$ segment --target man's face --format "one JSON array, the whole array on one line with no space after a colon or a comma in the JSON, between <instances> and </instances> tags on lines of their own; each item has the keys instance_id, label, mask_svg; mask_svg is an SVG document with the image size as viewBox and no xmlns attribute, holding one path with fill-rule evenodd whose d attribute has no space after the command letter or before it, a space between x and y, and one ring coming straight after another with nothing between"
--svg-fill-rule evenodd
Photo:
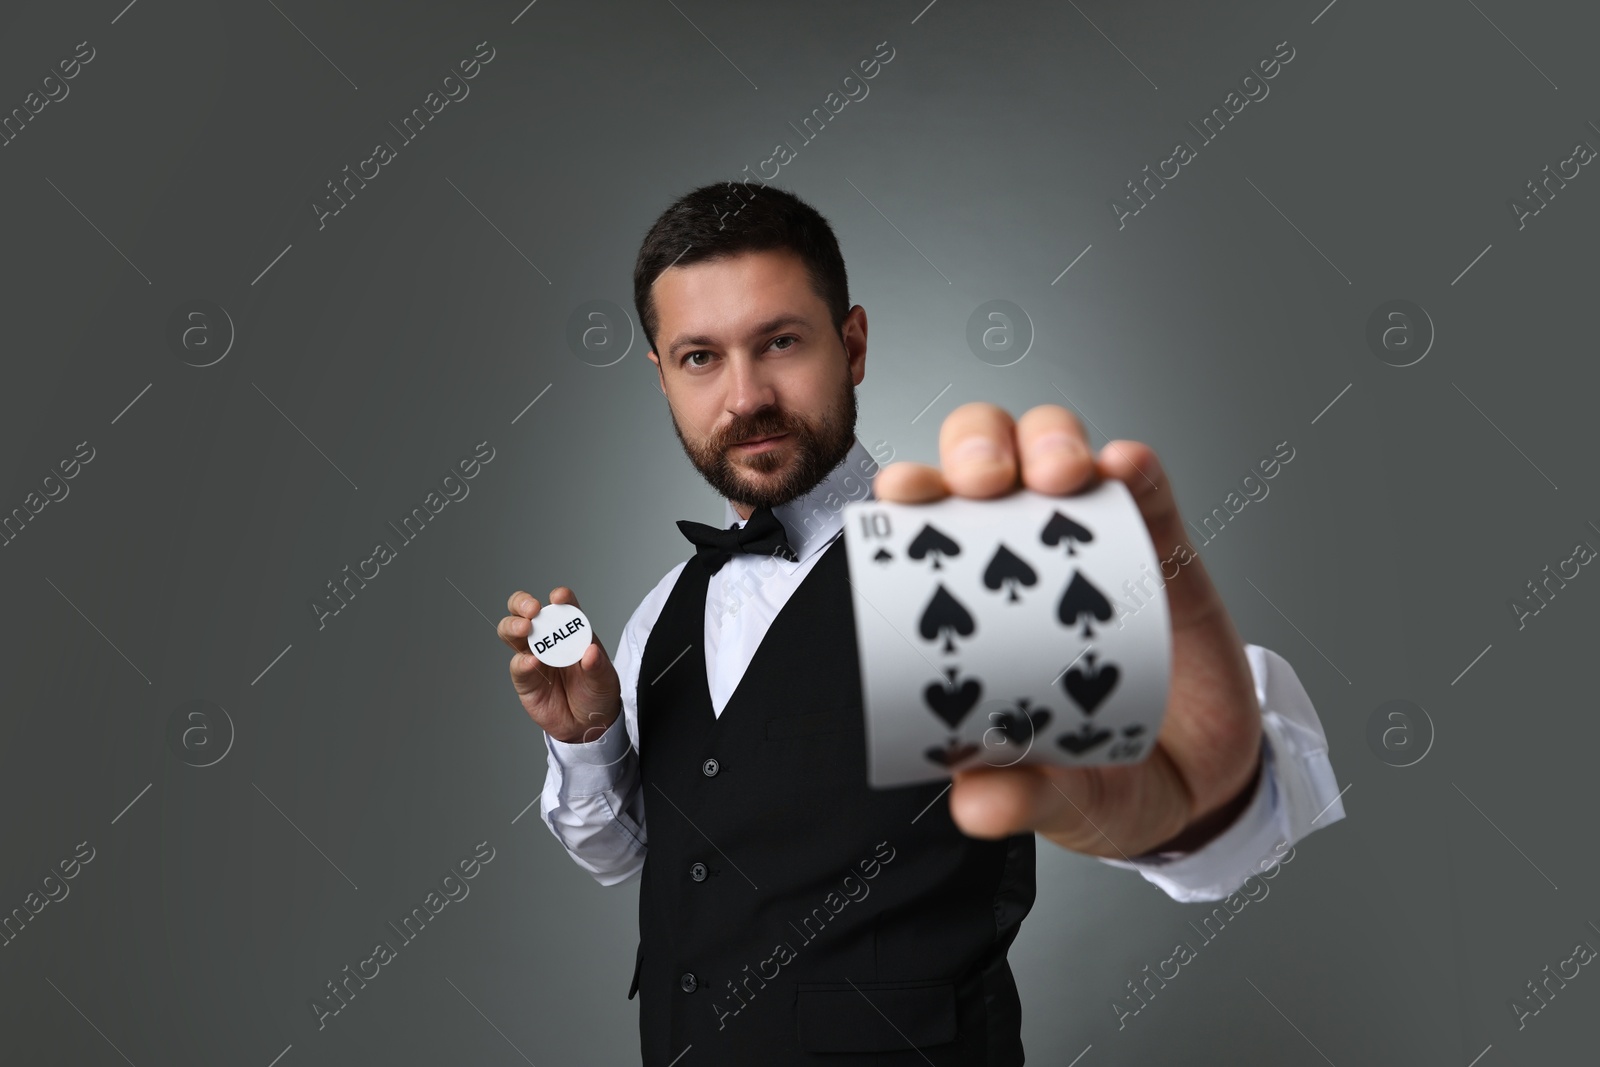
<instances>
[{"instance_id":1,"label":"man's face","mask_svg":"<svg viewBox=\"0 0 1600 1067\"><path fill-rule=\"evenodd\" d=\"M671 408L673 425L688 458L716 492L731 501L744 519L755 506L775 507L809 492L843 461L853 442L857 409L854 388L864 377L866 318L860 305L850 309L841 334L834 331L826 306L811 288L802 259L783 249L667 268L652 285L658 320L657 340L663 351L650 353Z\"/></svg>"}]
</instances>

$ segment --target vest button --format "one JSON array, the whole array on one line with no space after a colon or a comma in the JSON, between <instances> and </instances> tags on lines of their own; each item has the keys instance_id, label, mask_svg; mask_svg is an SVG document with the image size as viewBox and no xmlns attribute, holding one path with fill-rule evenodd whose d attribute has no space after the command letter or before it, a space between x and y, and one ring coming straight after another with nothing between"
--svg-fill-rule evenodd
<instances>
[{"instance_id":1,"label":"vest button","mask_svg":"<svg viewBox=\"0 0 1600 1067\"><path fill-rule=\"evenodd\" d=\"M702 768L704 775L708 777L716 775L719 771L720 767L718 761L714 758L707 758L703 763Z\"/></svg>"},{"instance_id":2,"label":"vest button","mask_svg":"<svg viewBox=\"0 0 1600 1067\"><path fill-rule=\"evenodd\" d=\"M695 974L686 972L681 977L680 982L680 986L683 991L687 993L691 993L695 991L697 987L697 980Z\"/></svg>"},{"instance_id":3,"label":"vest button","mask_svg":"<svg viewBox=\"0 0 1600 1067\"><path fill-rule=\"evenodd\" d=\"M691 866L690 871L691 878L697 882L703 881L707 876L707 869L704 863L700 862L696 862Z\"/></svg>"}]
</instances>

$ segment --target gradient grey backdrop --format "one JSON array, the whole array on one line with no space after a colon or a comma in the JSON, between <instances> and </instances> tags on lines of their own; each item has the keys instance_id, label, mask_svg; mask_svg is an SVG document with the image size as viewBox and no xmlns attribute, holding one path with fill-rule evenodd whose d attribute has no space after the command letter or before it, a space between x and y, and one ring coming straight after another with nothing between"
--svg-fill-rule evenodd
<instances>
[{"instance_id":1,"label":"gradient grey backdrop","mask_svg":"<svg viewBox=\"0 0 1600 1067\"><path fill-rule=\"evenodd\" d=\"M625 999L636 943L637 882L604 889L571 862L537 817L546 749L512 693L495 625L512 590L571 584L610 649L639 599L688 549L672 520L718 521L722 508L682 455L641 345L603 369L568 348L568 319L588 300L631 309L630 268L644 229L675 195L796 146L776 182L814 203L834 225L872 330L858 435L904 459L935 460L939 421L960 402L1071 403L1107 438L1146 440L1164 457L1186 515L1209 513L1280 440L1296 457L1202 554L1243 635L1289 658L1325 723L1348 818L1307 838L1270 887L1121 1031L1110 1003L1210 908L1176 903L1134 874L1041 844L1039 899L1014 950L1030 1064L1542 1064L1592 1048L1600 978L1585 972L1519 1031L1508 1002L1583 939L1600 946L1600 873L1592 853L1593 661L1600 579L1588 568L1520 630L1509 602L1583 538L1600 547L1593 443L1595 243L1600 178L1586 168L1520 231L1506 201L1600 130L1593 7L1483 0L1200 4L1010 3L407 2L9 3L0 17L0 112L9 113L83 39L96 56L0 155L5 198L0 512L9 514L84 440L95 456L1 553L0 912L15 909L82 840L96 856L0 955L0 1060L59 1064L636 1063L638 1002ZM496 851L470 888L320 1032L308 1003L483 840ZM482 440L496 451L469 489L321 630L307 605ZM308 205L483 40L496 58L321 231ZM1368 315L1396 297L1425 307L1438 337L1420 364L1390 367L1364 341ZM1366 743L1368 717L1392 698L1421 704L1437 732L1424 760L1396 769ZM1024 308L1035 334L1026 359L998 369L968 350L968 316L993 298ZM237 333L226 359L188 366L166 339L169 316L196 297L223 306ZM167 738L174 714L191 699L225 708L235 736L220 763L190 767ZM1212 145L1189 129L1285 39L1297 55ZM1182 138L1199 156L1119 231L1108 201ZM895 57L810 144L792 129L885 40Z\"/></svg>"}]
</instances>

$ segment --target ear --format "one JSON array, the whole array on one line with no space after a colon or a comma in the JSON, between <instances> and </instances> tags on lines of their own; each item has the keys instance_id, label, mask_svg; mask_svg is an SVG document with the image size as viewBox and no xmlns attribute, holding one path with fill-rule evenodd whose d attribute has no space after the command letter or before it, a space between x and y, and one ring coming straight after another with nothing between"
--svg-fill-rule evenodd
<instances>
[{"instance_id":1,"label":"ear","mask_svg":"<svg viewBox=\"0 0 1600 1067\"><path fill-rule=\"evenodd\" d=\"M655 352L652 350L647 353L647 357L652 363L656 365L658 374L658 387L665 396L664 377L659 358Z\"/></svg>"},{"instance_id":2,"label":"ear","mask_svg":"<svg viewBox=\"0 0 1600 1067\"><path fill-rule=\"evenodd\" d=\"M858 304L850 309L841 327L842 338L851 372L853 384L858 385L864 380L867 343L867 322L865 310Z\"/></svg>"}]
</instances>

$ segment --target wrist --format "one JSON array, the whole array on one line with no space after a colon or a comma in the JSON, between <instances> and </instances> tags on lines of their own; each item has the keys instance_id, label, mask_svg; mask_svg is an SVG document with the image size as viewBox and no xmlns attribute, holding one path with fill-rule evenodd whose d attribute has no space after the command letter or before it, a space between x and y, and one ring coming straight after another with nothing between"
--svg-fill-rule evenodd
<instances>
[{"instance_id":1,"label":"wrist","mask_svg":"<svg viewBox=\"0 0 1600 1067\"><path fill-rule=\"evenodd\" d=\"M1175 835L1132 858L1136 861L1151 860L1164 853L1193 853L1211 842L1232 826L1249 806L1257 791L1263 770L1263 755L1258 748L1252 775L1236 795L1220 807L1193 820Z\"/></svg>"},{"instance_id":2,"label":"wrist","mask_svg":"<svg viewBox=\"0 0 1600 1067\"><path fill-rule=\"evenodd\" d=\"M595 744L603 739L620 716L614 716L602 723L593 723L583 727L575 726L571 732L563 734L549 733L552 739L564 744L575 745Z\"/></svg>"},{"instance_id":3,"label":"wrist","mask_svg":"<svg viewBox=\"0 0 1600 1067\"><path fill-rule=\"evenodd\" d=\"M611 725L615 718L604 725L586 726L578 733L570 734L560 737L550 734L557 741L570 745L587 745L598 744L611 730Z\"/></svg>"}]
</instances>

